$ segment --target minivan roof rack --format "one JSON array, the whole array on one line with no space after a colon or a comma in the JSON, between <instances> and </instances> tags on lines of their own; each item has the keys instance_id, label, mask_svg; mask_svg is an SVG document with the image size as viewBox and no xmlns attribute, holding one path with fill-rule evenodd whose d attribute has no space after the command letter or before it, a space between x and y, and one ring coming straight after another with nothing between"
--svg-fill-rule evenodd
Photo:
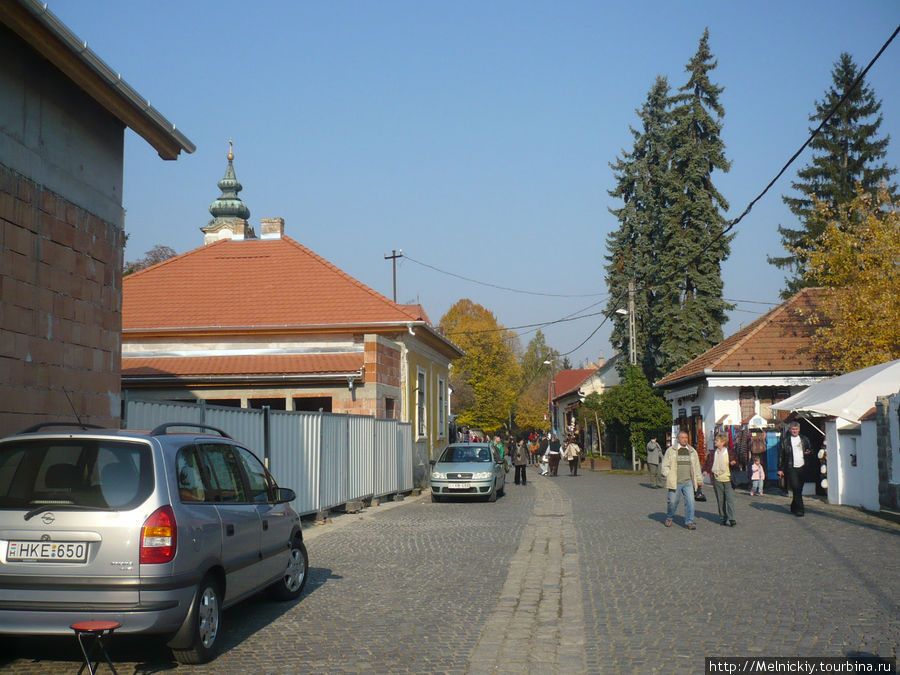
<instances>
[{"instance_id":1,"label":"minivan roof rack","mask_svg":"<svg viewBox=\"0 0 900 675\"><path fill-rule=\"evenodd\" d=\"M204 424L186 422L182 423L176 422L171 422L158 425L150 432L151 436L164 435L168 433L168 429L175 427L191 427L213 431L225 438L231 439L232 437L224 431L216 427Z\"/></svg>"},{"instance_id":2,"label":"minivan roof rack","mask_svg":"<svg viewBox=\"0 0 900 675\"><path fill-rule=\"evenodd\" d=\"M104 427L98 425L74 422L43 422L32 425L20 432L22 434L35 432L45 428L58 427L77 427L83 430L92 429L103 429Z\"/></svg>"}]
</instances>

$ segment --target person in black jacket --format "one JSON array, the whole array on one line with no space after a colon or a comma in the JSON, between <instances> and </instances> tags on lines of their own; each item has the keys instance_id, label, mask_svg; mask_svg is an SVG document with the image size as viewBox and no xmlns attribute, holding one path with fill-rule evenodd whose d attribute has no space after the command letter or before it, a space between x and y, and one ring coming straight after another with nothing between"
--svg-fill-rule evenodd
<instances>
[{"instance_id":1,"label":"person in black jacket","mask_svg":"<svg viewBox=\"0 0 900 675\"><path fill-rule=\"evenodd\" d=\"M804 507L802 495L804 466L811 458L812 452L808 438L800 434L800 422L792 421L789 426L789 433L782 435L780 442L778 473L779 477L785 477L792 492L791 512L798 517L802 517L804 513Z\"/></svg>"}]
</instances>

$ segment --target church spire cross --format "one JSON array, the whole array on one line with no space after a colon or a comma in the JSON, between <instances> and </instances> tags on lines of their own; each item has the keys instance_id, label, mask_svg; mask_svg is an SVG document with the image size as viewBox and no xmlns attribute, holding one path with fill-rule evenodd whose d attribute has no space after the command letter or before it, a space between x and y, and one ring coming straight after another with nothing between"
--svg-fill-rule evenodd
<instances>
[{"instance_id":1,"label":"church spire cross","mask_svg":"<svg viewBox=\"0 0 900 675\"><path fill-rule=\"evenodd\" d=\"M236 177L233 165L234 156L233 149L233 140L229 138L229 150L227 156L228 162L224 176L217 184L222 194L210 205L209 210L213 217L208 225L212 225L224 221L229 221L237 219L248 220L250 215L250 211L237 194L244 188Z\"/></svg>"}]
</instances>

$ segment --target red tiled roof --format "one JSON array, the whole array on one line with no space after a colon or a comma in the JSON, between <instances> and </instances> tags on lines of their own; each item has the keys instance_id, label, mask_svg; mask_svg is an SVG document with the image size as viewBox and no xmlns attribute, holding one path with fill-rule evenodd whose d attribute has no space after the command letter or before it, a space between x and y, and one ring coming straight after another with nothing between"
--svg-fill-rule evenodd
<instances>
[{"instance_id":1,"label":"red tiled roof","mask_svg":"<svg viewBox=\"0 0 900 675\"><path fill-rule=\"evenodd\" d=\"M871 408L859 418L860 422L864 421L868 421L877 420L877 407L873 407Z\"/></svg>"},{"instance_id":2,"label":"red tiled roof","mask_svg":"<svg viewBox=\"0 0 900 675\"><path fill-rule=\"evenodd\" d=\"M431 322L423 306L419 304L402 304L401 307L413 315L419 320L425 321L426 323L431 324Z\"/></svg>"},{"instance_id":3,"label":"red tiled roof","mask_svg":"<svg viewBox=\"0 0 900 675\"><path fill-rule=\"evenodd\" d=\"M123 279L123 330L234 327L265 327L389 323L401 323L418 320L418 315L373 290L290 238L255 240L224 240L195 249L128 276Z\"/></svg>"},{"instance_id":4,"label":"red tiled roof","mask_svg":"<svg viewBox=\"0 0 900 675\"><path fill-rule=\"evenodd\" d=\"M589 377L598 371L596 369L574 369L560 371L555 378L555 397L558 398L575 390Z\"/></svg>"},{"instance_id":5,"label":"red tiled roof","mask_svg":"<svg viewBox=\"0 0 900 675\"><path fill-rule=\"evenodd\" d=\"M815 328L807 322L821 301L826 289L820 288L805 288L763 316L751 323L675 371L656 382L654 386L664 386L702 376L706 371L749 374L768 372L794 373L799 372L823 372L816 364L809 351L810 340Z\"/></svg>"},{"instance_id":6,"label":"red tiled roof","mask_svg":"<svg viewBox=\"0 0 900 675\"><path fill-rule=\"evenodd\" d=\"M364 353L346 353L340 354L249 355L238 356L166 357L127 357L122 359L122 377L183 377L261 375L325 375L357 372L364 366Z\"/></svg>"}]
</instances>

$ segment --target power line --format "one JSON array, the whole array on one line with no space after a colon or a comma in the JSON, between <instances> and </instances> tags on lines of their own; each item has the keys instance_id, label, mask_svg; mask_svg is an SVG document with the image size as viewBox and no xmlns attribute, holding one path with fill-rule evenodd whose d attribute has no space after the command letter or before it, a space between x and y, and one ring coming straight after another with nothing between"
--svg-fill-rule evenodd
<instances>
[{"instance_id":1,"label":"power line","mask_svg":"<svg viewBox=\"0 0 900 675\"><path fill-rule=\"evenodd\" d=\"M853 93L867 73L895 38L900 31L900 24L854 81L852 85L832 108L827 115L799 148L782 167L775 176L756 197L751 200L742 212L708 242L707 247L720 239L729 232L749 214L753 207L774 185L799 156L818 135L847 99ZM610 313L598 312L572 318L568 317L553 321L500 329L489 329L482 331L468 331L449 334L470 334L503 330L527 329L552 325L603 314L603 319L591 333L576 347L558 356L566 356L578 350L587 343L611 317ZM481 285L524 294L551 297L598 297L601 293L587 294L555 294L520 290L480 281L438 268L405 255L410 261L450 276ZM721 299L727 302L741 302L774 306L779 304L749 300ZM685 268L697 261L706 251L698 253L685 263ZM667 282L676 279L674 274ZM622 302L621 296L614 305ZM749 310L734 310L746 312Z\"/></svg>"},{"instance_id":2,"label":"power line","mask_svg":"<svg viewBox=\"0 0 900 675\"><path fill-rule=\"evenodd\" d=\"M743 303L764 305L773 307L781 304L780 302L762 301L740 299L728 298L722 298L724 301L738 303Z\"/></svg>"},{"instance_id":3,"label":"power line","mask_svg":"<svg viewBox=\"0 0 900 675\"><path fill-rule=\"evenodd\" d=\"M699 252L685 263L682 267L687 267L696 262L705 253L709 246L719 240L736 226L745 216L749 214L753 207L771 188L816 137L858 86L870 69L900 32L900 24L898 26L863 70L859 74L852 84L801 146L782 167L775 176L756 197L751 200L742 212L708 242L705 250ZM580 344L574 349L560 355L563 356L569 354L583 346L599 329L610 317L606 316L597 328ZM730 300L721 298L727 302L759 302L757 301L748 301ZM665 281L672 281L677 277L673 275ZM758 303L769 305L770 303Z\"/></svg>"},{"instance_id":4,"label":"power line","mask_svg":"<svg viewBox=\"0 0 900 675\"><path fill-rule=\"evenodd\" d=\"M841 106L856 89L864 77L897 35L900 31L900 24L895 30L868 64L860 73L853 83L809 137L791 157L776 175L757 196L753 199L739 216L731 221L727 227L710 243L714 242L733 228L751 211L756 202L760 200L777 181L797 158L816 137Z\"/></svg>"},{"instance_id":5,"label":"power line","mask_svg":"<svg viewBox=\"0 0 900 675\"><path fill-rule=\"evenodd\" d=\"M531 291L502 286L497 284L477 280L446 270L437 267L410 257L407 253L403 253L404 258L414 263L446 275L454 277L471 283L516 293L547 297L567 298L588 297L597 297L605 294L601 293L571 294L560 294Z\"/></svg>"},{"instance_id":6,"label":"power line","mask_svg":"<svg viewBox=\"0 0 900 675\"><path fill-rule=\"evenodd\" d=\"M471 335L496 332L513 331L520 329L538 328L563 323L574 321L604 314L604 310L592 313L562 318L550 321L527 324L516 326L474 330L458 331L449 332L445 333L446 336L463 335Z\"/></svg>"}]
</instances>

